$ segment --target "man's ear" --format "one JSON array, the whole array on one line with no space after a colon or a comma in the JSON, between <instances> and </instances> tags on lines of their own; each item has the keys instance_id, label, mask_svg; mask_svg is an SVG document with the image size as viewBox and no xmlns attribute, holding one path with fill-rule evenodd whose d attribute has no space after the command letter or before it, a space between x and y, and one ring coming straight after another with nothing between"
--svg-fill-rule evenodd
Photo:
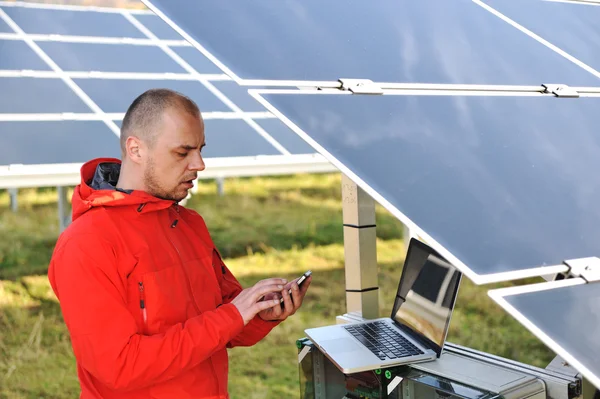
<instances>
[{"instance_id":1,"label":"man's ear","mask_svg":"<svg viewBox=\"0 0 600 399\"><path fill-rule=\"evenodd\" d=\"M138 137L134 136L129 136L126 140L126 149L127 157L133 162L138 164L142 162L144 150L143 143Z\"/></svg>"}]
</instances>

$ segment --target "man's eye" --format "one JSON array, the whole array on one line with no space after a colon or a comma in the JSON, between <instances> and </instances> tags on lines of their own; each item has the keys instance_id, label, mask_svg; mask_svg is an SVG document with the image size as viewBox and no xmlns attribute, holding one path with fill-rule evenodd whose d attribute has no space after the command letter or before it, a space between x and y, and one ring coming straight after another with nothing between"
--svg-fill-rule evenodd
<instances>
[{"instance_id":1,"label":"man's eye","mask_svg":"<svg viewBox=\"0 0 600 399\"><path fill-rule=\"evenodd\" d=\"M188 153L176 153L181 157L185 157L187 154Z\"/></svg>"}]
</instances>

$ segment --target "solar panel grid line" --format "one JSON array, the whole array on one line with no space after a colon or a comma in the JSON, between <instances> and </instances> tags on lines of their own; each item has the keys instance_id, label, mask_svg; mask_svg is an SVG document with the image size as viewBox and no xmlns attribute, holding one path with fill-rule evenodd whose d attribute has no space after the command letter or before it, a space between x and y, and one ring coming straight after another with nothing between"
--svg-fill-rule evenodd
<instances>
[{"instance_id":1,"label":"solar panel grid line","mask_svg":"<svg viewBox=\"0 0 600 399\"><path fill-rule=\"evenodd\" d=\"M39 121L49 121L72 120L86 121L123 120L125 113L103 113L105 114L89 113L61 112L63 113L0 113L0 122L16 122ZM202 114L204 120L212 120L217 119L224 120L243 119L248 118L252 120L261 119L277 119L271 112L211 112L209 111Z\"/></svg>"},{"instance_id":2,"label":"solar panel grid line","mask_svg":"<svg viewBox=\"0 0 600 399\"><path fill-rule=\"evenodd\" d=\"M0 78L9 77L29 77L55 79L59 79L64 76L76 79L111 79L134 80L163 80L186 81L197 81L198 78L209 81L232 81L226 74L200 74L194 75L186 73L162 73L140 72L115 72L93 71L64 71L60 72L50 71L28 70L0 70Z\"/></svg>"},{"instance_id":3,"label":"solar panel grid line","mask_svg":"<svg viewBox=\"0 0 600 399\"><path fill-rule=\"evenodd\" d=\"M90 36L67 35L55 34L41 34L27 33L23 34L13 33L0 33L0 40L24 40L25 38L29 38L37 42L62 42L66 43L111 44L119 45L120 44L126 44L144 46L152 46L156 45L155 40L126 37L112 37ZM170 47L192 47L189 43L184 40L169 40L157 39L161 42Z\"/></svg>"},{"instance_id":4,"label":"solar panel grid line","mask_svg":"<svg viewBox=\"0 0 600 399\"><path fill-rule=\"evenodd\" d=\"M500 12L494 8L480 0L471 0L476 4L480 6L489 12L515 28L526 34L537 41L588 72L600 79L600 72L563 50L528 29Z\"/></svg>"},{"instance_id":5,"label":"solar panel grid line","mask_svg":"<svg viewBox=\"0 0 600 399\"><path fill-rule=\"evenodd\" d=\"M288 150L251 119L247 118L243 118L246 123L251 127L261 136L281 153L287 155L291 154ZM206 88L232 110L236 112L241 112L241 109L236 105L211 83L199 78L198 81L203 84ZM195 76L198 75L197 71L170 48L159 43L156 44L178 64L187 71ZM157 37L146 27L131 14L124 13L123 15L146 36L151 39L157 39Z\"/></svg>"},{"instance_id":6,"label":"solar panel grid line","mask_svg":"<svg viewBox=\"0 0 600 399\"><path fill-rule=\"evenodd\" d=\"M590 381L595 386L600 390L600 378L568 351L528 318L514 306L507 301L506 297L514 295L533 293L548 290L556 290L577 285L592 284L599 284L597 283L586 283L583 279L577 278L552 282L535 284L523 286L497 289L488 291L488 296L552 350L566 361ZM561 315L557 315L557 318Z\"/></svg>"},{"instance_id":7,"label":"solar panel grid line","mask_svg":"<svg viewBox=\"0 0 600 399\"><path fill-rule=\"evenodd\" d=\"M551 93L547 93L539 91L534 92L520 91L511 92L503 91L478 91L470 90L466 91L454 90L448 90L440 89L436 90L430 89L426 90L416 89L406 90L396 89L384 89L380 95L395 96L475 96L498 97L506 96L511 97L554 97L555 95ZM262 94L297 94L338 95L352 95L357 96L369 94L356 94L349 91L342 91L335 89L321 90L317 89L309 90L279 89L248 89L250 94L254 93L253 97ZM596 92L582 93L581 97L595 97L600 96L600 92Z\"/></svg>"},{"instance_id":8,"label":"solar panel grid line","mask_svg":"<svg viewBox=\"0 0 600 399\"><path fill-rule=\"evenodd\" d=\"M0 122L17 122L50 121L63 121L67 120L80 121L94 121L117 120L122 119L124 114L104 113L105 114L89 113L80 113L65 112L61 113L20 113L16 114L0 113Z\"/></svg>"},{"instance_id":9,"label":"solar panel grid line","mask_svg":"<svg viewBox=\"0 0 600 399\"><path fill-rule=\"evenodd\" d=\"M191 36L168 18L162 11L153 5L151 1L145 0L140 0L145 6L151 10L151 12L158 16L174 30L220 69L240 85L244 81L238 77L235 73L234 73L223 63L203 46L199 43Z\"/></svg>"},{"instance_id":10,"label":"solar panel grid line","mask_svg":"<svg viewBox=\"0 0 600 399\"><path fill-rule=\"evenodd\" d=\"M65 76L61 76L61 78L69 87L94 113L103 114L103 112L79 86L71 79ZM24 41L52 70L59 73L64 71L31 39L26 38ZM14 31L20 34L24 34L24 32L6 13L1 7L0 10L0 19L4 20ZM115 123L109 120L103 120L109 129L118 137L120 136L120 129Z\"/></svg>"},{"instance_id":11,"label":"solar panel grid line","mask_svg":"<svg viewBox=\"0 0 600 399\"><path fill-rule=\"evenodd\" d=\"M338 81L327 81L305 80L289 80L281 79L283 80L255 79L241 79L235 81L241 86L248 86L254 87L259 86L282 87L290 87L303 88L308 87L335 88L339 88L343 85Z\"/></svg>"},{"instance_id":12,"label":"solar panel grid line","mask_svg":"<svg viewBox=\"0 0 600 399\"><path fill-rule=\"evenodd\" d=\"M56 4L34 3L19 1L8 1L0 0L0 7L18 7L38 9L66 10L71 11L80 11L84 12L88 11L92 12L109 13L121 13L121 9L113 8L109 7L91 6L76 5ZM154 15L153 11L140 9L127 9L127 12L136 15Z\"/></svg>"},{"instance_id":13,"label":"solar panel grid line","mask_svg":"<svg viewBox=\"0 0 600 399\"><path fill-rule=\"evenodd\" d=\"M283 174L336 172L337 170L319 154L296 154L292 155L277 155L227 158L205 158L206 168L198 179L212 179L222 177L257 176L268 174L272 175ZM71 186L77 184L80 180L80 173L81 163L66 163L61 164L12 165L6 166L0 166L0 189L10 188Z\"/></svg>"},{"instance_id":14,"label":"solar panel grid line","mask_svg":"<svg viewBox=\"0 0 600 399\"><path fill-rule=\"evenodd\" d=\"M565 265L555 265L535 267L513 271L491 273L482 275L476 273L463 262L439 243L362 179L294 123L261 95L264 94L294 94L298 92L290 90L277 90L260 89L256 90L248 90L251 95L310 145L314 148L336 167L364 190L375 200L403 223L408 228L414 231L430 245L440 252L451 263L460 270L476 284L480 285L522 279L566 272L569 268ZM333 95L333 93L314 92L306 95Z\"/></svg>"},{"instance_id":15,"label":"solar panel grid line","mask_svg":"<svg viewBox=\"0 0 600 399\"><path fill-rule=\"evenodd\" d=\"M414 83L404 83L382 82L373 82L383 89L407 89L436 90L458 90L465 91L469 90L476 91L496 91L519 92L533 92L544 91L544 87L540 85L533 86L525 85L490 85L468 84L436 84Z\"/></svg>"}]
</instances>

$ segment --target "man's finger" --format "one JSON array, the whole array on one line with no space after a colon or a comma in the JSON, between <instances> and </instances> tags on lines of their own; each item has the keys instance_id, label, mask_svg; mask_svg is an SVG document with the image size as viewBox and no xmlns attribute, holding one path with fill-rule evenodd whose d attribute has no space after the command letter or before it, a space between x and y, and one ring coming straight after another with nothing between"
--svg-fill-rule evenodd
<instances>
[{"instance_id":1,"label":"man's finger","mask_svg":"<svg viewBox=\"0 0 600 399\"><path fill-rule=\"evenodd\" d=\"M283 312L285 316L288 316L291 311L293 311L294 306L291 299L291 298L287 288L283 293L283 297L284 301L283 303L284 307L284 311Z\"/></svg>"},{"instance_id":2,"label":"man's finger","mask_svg":"<svg viewBox=\"0 0 600 399\"><path fill-rule=\"evenodd\" d=\"M255 300L270 293L273 293L281 291L283 289L283 285L279 284L273 284L271 285L256 286L252 289L255 291L253 293L253 297Z\"/></svg>"},{"instance_id":3,"label":"man's finger","mask_svg":"<svg viewBox=\"0 0 600 399\"><path fill-rule=\"evenodd\" d=\"M277 278L268 278L270 279L265 279L258 282L253 286L256 288L261 287L267 285L283 285L287 283L287 279Z\"/></svg>"},{"instance_id":4,"label":"man's finger","mask_svg":"<svg viewBox=\"0 0 600 399\"><path fill-rule=\"evenodd\" d=\"M266 310L275 306L279 306L280 303L279 300L270 300L266 301L258 302L254 305L256 310L257 309L256 313L258 313L261 311Z\"/></svg>"},{"instance_id":5,"label":"man's finger","mask_svg":"<svg viewBox=\"0 0 600 399\"><path fill-rule=\"evenodd\" d=\"M283 312L283 310L280 304L279 306L272 307L272 313L274 317L274 319L276 319L280 318L280 317ZM278 301L279 303L281 302L279 301Z\"/></svg>"},{"instance_id":6,"label":"man's finger","mask_svg":"<svg viewBox=\"0 0 600 399\"><path fill-rule=\"evenodd\" d=\"M302 296L300 290L300 289L297 284L294 284L292 288L292 295L294 307L294 311L295 310L301 306L302 302ZM307 281L305 284L308 283Z\"/></svg>"},{"instance_id":7,"label":"man's finger","mask_svg":"<svg viewBox=\"0 0 600 399\"><path fill-rule=\"evenodd\" d=\"M312 281L312 276L308 277L310 278L307 278L300 288L300 294L303 298L307 291Z\"/></svg>"}]
</instances>

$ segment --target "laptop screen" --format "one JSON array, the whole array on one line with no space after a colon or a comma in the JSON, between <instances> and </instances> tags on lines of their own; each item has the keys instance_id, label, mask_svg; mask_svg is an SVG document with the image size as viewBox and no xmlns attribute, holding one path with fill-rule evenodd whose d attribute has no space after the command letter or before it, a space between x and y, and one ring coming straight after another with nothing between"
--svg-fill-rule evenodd
<instances>
[{"instance_id":1,"label":"laptop screen","mask_svg":"<svg viewBox=\"0 0 600 399\"><path fill-rule=\"evenodd\" d=\"M415 239L411 244L405 260L404 268L392 314L392 319L396 322L409 328L425 339L439 353L445 341L460 281L461 273L451 265L447 263L429 247Z\"/></svg>"}]
</instances>

